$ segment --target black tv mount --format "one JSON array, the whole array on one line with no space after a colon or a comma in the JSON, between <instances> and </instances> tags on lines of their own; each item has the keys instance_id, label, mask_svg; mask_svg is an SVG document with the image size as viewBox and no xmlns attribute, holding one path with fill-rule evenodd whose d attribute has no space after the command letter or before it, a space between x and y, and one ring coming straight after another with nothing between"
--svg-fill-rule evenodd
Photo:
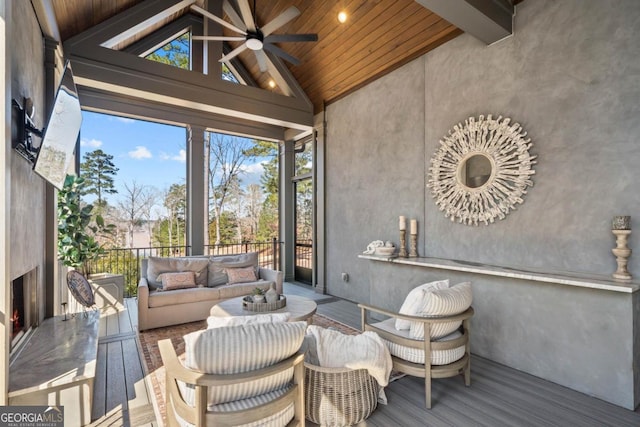
<instances>
[{"instance_id":1,"label":"black tv mount","mask_svg":"<svg viewBox=\"0 0 640 427\"><path fill-rule=\"evenodd\" d=\"M17 115L17 136L14 141L13 148L26 159L31 162L35 162L39 147L36 147L33 142L33 134L41 139L46 128L38 129L32 119L35 112L31 98L24 98L23 106L13 98L12 103Z\"/></svg>"}]
</instances>

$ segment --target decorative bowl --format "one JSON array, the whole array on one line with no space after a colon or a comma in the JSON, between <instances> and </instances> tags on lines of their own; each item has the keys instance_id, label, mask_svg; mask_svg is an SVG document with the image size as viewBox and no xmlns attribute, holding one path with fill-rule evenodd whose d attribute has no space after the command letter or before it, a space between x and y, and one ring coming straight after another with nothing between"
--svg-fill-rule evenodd
<instances>
[{"instance_id":1,"label":"decorative bowl","mask_svg":"<svg viewBox=\"0 0 640 427\"><path fill-rule=\"evenodd\" d=\"M393 255L395 251L395 247L384 247L380 246L382 247L376 247L375 250L375 255L384 256L389 256Z\"/></svg>"}]
</instances>

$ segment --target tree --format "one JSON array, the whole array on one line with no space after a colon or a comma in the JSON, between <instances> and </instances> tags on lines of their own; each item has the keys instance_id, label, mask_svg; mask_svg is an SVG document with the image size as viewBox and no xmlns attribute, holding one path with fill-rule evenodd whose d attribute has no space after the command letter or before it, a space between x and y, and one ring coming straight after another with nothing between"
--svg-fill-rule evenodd
<instances>
[{"instance_id":1,"label":"tree","mask_svg":"<svg viewBox=\"0 0 640 427\"><path fill-rule=\"evenodd\" d=\"M180 227L181 223L184 223L186 211L186 184L172 184L169 189L165 191L164 200L164 205L168 212L168 242L170 247L174 246L174 240L177 240L177 246L180 246L180 238L184 236L184 226L181 234L180 231ZM174 228L176 229L175 234L176 239L174 239Z\"/></svg>"},{"instance_id":2,"label":"tree","mask_svg":"<svg viewBox=\"0 0 640 427\"><path fill-rule=\"evenodd\" d=\"M263 164L264 173L261 177L260 181L264 194L264 199L258 223L257 234L258 241L267 241L278 237L279 224L278 223L278 199L279 195L278 156L278 147L275 143L257 140L255 150L262 157L270 157L270 160Z\"/></svg>"},{"instance_id":3,"label":"tree","mask_svg":"<svg viewBox=\"0 0 640 427\"><path fill-rule=\"evenodd\" d=\"M82 195L93 194L97 196L96 204L99 208L103 208L106 203L103 197L107 194L116 194L117 192L114 186L114 181L113 177L117 174L118 169L113 162L113 156L106 153L99 149L85 153L84 160L80 166L81 174L85 182Z\"/></svg>"},{"instance_id":4,"label":"tree","mask_svg":"<svg viewBox=\"0 0 640 427\"><path fill-rule=\"evenodd\" d=\"M153 198L153 193L150 187L138 184L134 179L130 184L124 183L125 190L123 199L118 203L118 207L123 217L123 221L127 224L127 228L129 236L129 247L133 249L133 236L135 227L143 224L143 217L147 210L147 206L154 203Z\"/></svg>"},{"instance_id":5,"label":"tree","mask_svg":"<svg viewBox=\"0 0 640 427\"><path fill-rule=\"evenodd\" d=\"M242 166L247 159L254 156L252 150L252 141L248 139L232 136L220 134L211 134L209 140L210 155L209 170L209 196L216 225L215 245L219 245L221 242L220 219L227 199L237 185L239 187L239 175L242 170Z\"/></svg>"},{"instance_id":6,"label":"tree","mask_svg":"<svg viewBox=\"0 0 640 427\"><path fill-rule=\"evenodd\" d=\"M165 45L154 52L146 56L147 59L185 69L190 69L190 64L189 60L190 54L190 32L186 32Z\"/></svg>"}]
</instances>

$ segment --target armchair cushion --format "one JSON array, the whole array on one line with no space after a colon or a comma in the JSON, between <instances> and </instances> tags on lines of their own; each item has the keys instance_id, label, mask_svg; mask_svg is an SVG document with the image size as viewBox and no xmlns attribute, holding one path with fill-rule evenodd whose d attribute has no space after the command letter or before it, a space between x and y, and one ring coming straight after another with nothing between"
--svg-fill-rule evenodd
<instances>
[{"instance_id":1,"label":"armchair cushion","mask_svg":"<svg viewBox=\"0 0 640 427\"><path fill-rule=\"evenodd\" d=\"M395 342L383 339L388 348L391 355L410 362L420 364L425 364L425 354L423 349L406 346L401 345ZM431 353L431 365L445 365L456 361L462 358L465 354L465 344L460 345L462 346L446 350L433 350ZM371 325L403 338L414 339L409 336L409 331L405 330L400 331L396 330L393 325L394 319L392 318ZM446 336L433 341L437 342L448 341L456 339L462 336L461 332L456 331Z\"/></svg>"},{"instance_id":2,"label":"armchair cushion","mask_svg":"<svg viewBox=\"0 0 640 427\"><path fill-rule=\"evenodd\" d=\"M244 325L251 324L268 323L287 322L290 316L290 313L267 313L262 314L243 316L231 316L225 317L209 316L207 320L207 329L222 327Z\"/></svg>"},{"instance_id":3,"label":"armchair cushion","mask_svg":"<svg viewBox=\"0 0 640 427\"><path fill-rule=\"evenodd\" d=\"M184 335L186 356L184 364L186 368L209 374L234 374L252 371L272 365L288 358L298 351L301 346L307 326L306 322L277 322L234 326L208 329ZM208 406L257 396L286 387L293 376L293 369L232 386L211 386L208 395ZM189 393L185 391L185 401Z\"/></svg>"},{"instance_id":4,"label":"armchair cushion","mask_svg":"<svg viewBox=\"0 0 640 427\"><path fill-rule=\"evenodd\" d=\"M468 309L472 303L472 291L470 282L464 282L448 288L440 289L422 289L423 294L422 305L417 314L424 317L436 317L453 315L461 313ZM436 338L444 337L459 328L461 321L456 321L452 322L436 323L431 325L430 338ZM410 338L421 339L425 336L424 329L424 324L420 322L410 322Z\"/></svg>"},{"instance_id":5,"label":"armchair cushion","mask_svg":"<svg viewBox=\"0 0 640 427\"><path fill-rule=\"evenodd\" d=\"M449 279L444 279L446 280L435 281L418 286L411 290L407 296L399 311L400 314L413 315L417 315L422 309L424 305L424 294L423 290L428 289L444 289L449 287ZM398 330L407 330L411 328L411 323L409 320L399 319L395 319L395 328Z\"/></svg>"},{"instance_id":6,"label":"armchair cushion","mask_svg":"<svg viewBox=\"0 0 640 427\"><path fill-rule=\"evenodd\" d=\"M181 272L191 271L194 272L196 285L203 286L207 286L207 270L209 262L207 258L185 258L187 257L175 258L149 257L146 275L149 285L153 289L162 288L162 278L157 279L162 273Z\"/></svg>"}]
</instances>

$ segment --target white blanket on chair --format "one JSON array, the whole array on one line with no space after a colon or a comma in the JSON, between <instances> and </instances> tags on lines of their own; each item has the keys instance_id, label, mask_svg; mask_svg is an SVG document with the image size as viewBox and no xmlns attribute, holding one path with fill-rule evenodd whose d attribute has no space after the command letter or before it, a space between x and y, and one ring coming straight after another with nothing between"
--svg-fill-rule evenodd
<instances>
[{"instance_id":1,"label":"white blanket on chair","mask_svg":"<svg viewBox=\"0 0 640 427\"><path fill-rule=\"evenodd\" d=\"M392 367L392 360L388 349L380 337L374 332L365 332L358 335L347 335L335 330L327 329L313 325L307 327L307 334L311 334L315 339L319 366L324 367L358 369L366 369L371 376L375 378L379 385L383 387L387 385Z\"/></svg>"}]
</instances>

